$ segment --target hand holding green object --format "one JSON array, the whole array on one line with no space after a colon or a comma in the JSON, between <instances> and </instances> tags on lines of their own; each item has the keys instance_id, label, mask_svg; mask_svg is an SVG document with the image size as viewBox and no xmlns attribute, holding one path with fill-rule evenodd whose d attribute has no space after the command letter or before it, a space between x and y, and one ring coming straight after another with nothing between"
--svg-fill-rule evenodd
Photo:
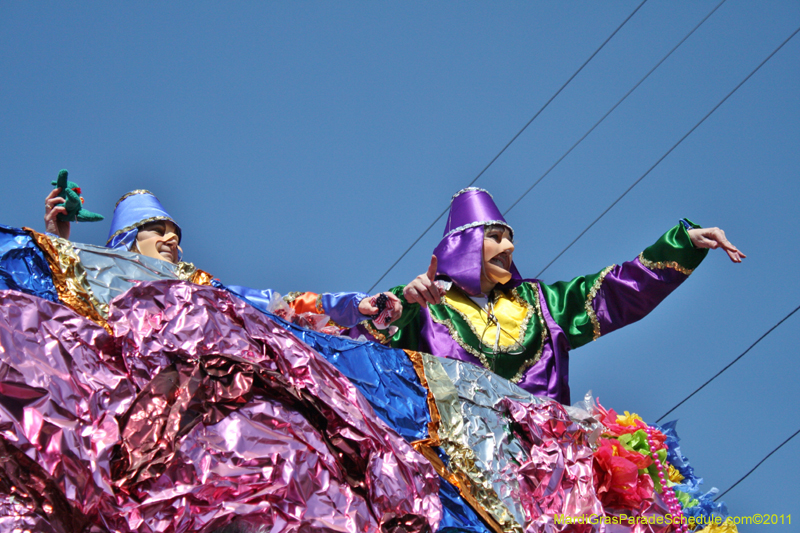
<instances>
[{"instance_id":1,"label":"hand holding green object","mask_svg":"<svg viewBox=\"0 0 800 533\"><path fill-rule=\"evenodd\" d=\"M101 215L87 210L83 208L83 199L80 195L81 191L80 187L75 183L67 180L68 170L60 170L57 181L52 181L51 184L61 191L56 195L65 200L57 205L65 207L66 212L62 212L57 215L58 220L62 222L69 222L73 221L86 222L90 222L99 221L105 218Z\"/></svg>"}]
</instances>

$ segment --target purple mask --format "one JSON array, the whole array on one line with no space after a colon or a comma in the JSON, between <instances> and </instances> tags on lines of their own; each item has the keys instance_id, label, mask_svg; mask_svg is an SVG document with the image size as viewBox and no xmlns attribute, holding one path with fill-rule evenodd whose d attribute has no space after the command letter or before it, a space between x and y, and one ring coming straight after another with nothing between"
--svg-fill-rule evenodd
<instances>
[{"instance_id":1,"label":"purple mask","mask_svg":"<svg viewBox=\"0 0 800 533\"><path fill-rule=\"evenodd\" d=\"M483 258L484 225L500 225L509 228L513 238L513 229L505 220L488 192L479 188L467 188L456 193L451 200L450 211L442 240L434 251L438 261L438 274L446 275L458 286L468 294L475 296L481 294L481 278ZM522 278L512 261L511 268L512 279L507 285L517 285Z\"/></svg>"}]
</instances>

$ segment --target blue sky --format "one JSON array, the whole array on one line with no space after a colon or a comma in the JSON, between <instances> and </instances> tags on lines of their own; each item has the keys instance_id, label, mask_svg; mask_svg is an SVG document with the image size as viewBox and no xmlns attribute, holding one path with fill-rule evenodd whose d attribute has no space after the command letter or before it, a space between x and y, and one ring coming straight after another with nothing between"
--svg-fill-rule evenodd
<instances>
[{"instance_id":1,"label":"blue sky","mask_svg":"<svg viewBox=\"0 0 800 533\"><path fill-rule=\"evenodd\" d=\"M287 291L367 290L448 204L451 194L469 183L640 2L566 2L274 2L0 3L0 174L6 198L0 223L43 230L43 198L62 167L82 186L87 208L107 215L103 223L73 225L73 241L103 244L116 200L130 189L150 188L184 228L184 257L227 283ZM573 400L590 388L606 407L637 412L652 422L719 370L800 303L798 185L800 162L800 35L782 49L541 277L550 282L590 273L634 257L682 217L722 229L749 256L741 266L714 252L680 289L645 320L572 353ZM579 146L506 216L518 236L515 261L525 277L534 276L800 25L798 2L729 0ZM621 30L475 184L490 190L505 210L719 2L648 0ZM799 312L675 413L685 453L708 486L726 489L800 426L794 401L800 379L797 339ZM724 498L733 514L771 513L800 516L800 438L795 438ZM406 282L425 269L443 228L441 220L379 285L382 289Z\"/></svg>"}]
</instances>

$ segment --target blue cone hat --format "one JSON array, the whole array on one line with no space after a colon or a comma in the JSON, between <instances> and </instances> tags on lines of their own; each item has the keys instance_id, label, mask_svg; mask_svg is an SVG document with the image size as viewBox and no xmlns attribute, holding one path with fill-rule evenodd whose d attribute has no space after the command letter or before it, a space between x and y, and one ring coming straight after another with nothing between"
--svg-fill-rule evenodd
<instances>
[{"instance_id":1,"label":"blue cone hat","mask_svg":"<svg viewBox=\"0 0 800 533\"><path fill-rule=\"evenodd\" d=\"M172 222L178 230L179 239L181 234L181 229L177 222L167 212L156 197L151 192L142 189L132 191L122 196L115 207L108 239L106 244L107 248L130 250L135 242L138 230L143 225L155 221L163 220Z\"/></svg>"}]
</instances>

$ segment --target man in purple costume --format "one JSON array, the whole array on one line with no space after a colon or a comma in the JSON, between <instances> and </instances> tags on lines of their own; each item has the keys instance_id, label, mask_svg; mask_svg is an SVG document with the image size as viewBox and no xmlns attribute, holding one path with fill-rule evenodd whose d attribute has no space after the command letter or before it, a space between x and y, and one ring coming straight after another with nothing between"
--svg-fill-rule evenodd
<instances>
[{"instance_id":1,"label":"man in purple costume","mask_svg":"<svg viewBox=\"0 0 800 533\"><path fill-rule=\"evenodd\" d=\"M727 240L723 231L717 228L702 228L685 219L631 261L608 267L597 273L551 284L522 278L513 262L513 228L505 221L488 191L469 187L454 195L443 239L436 248L428 271L408 284L391 290L403 301L403 315L395 324L399 329L391 339L393 346L466 361L485 368L515 383L533 394L552 398L564 404L570 403L568 376L569 351L645 316L689 276L704 258L709 248L723 248L734 263L747 257Z\"/></svg>"}]
</instances>

